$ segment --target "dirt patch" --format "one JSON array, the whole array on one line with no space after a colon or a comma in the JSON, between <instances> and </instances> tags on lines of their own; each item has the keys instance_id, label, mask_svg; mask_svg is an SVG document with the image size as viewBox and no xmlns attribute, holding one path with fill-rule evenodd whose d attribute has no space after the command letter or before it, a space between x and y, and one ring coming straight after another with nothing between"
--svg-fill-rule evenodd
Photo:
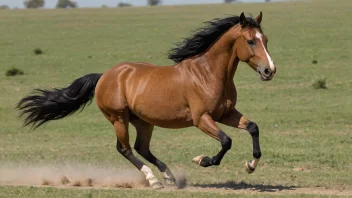
<instances>
[{"instance_id":1,"label":"dirt patch","mask_svg":"<svg viewBox=\"0 0 352 198\"><path fill-rule=\"evenodd\" d=\"M125 169L103 168L92 167L81 165L68 165L58 166L28 166L27 167L5 166L0 167L0 185L25 186L66 188L89 189L104 189L129 188L153 190L148 187L148 183L145 179L143 174L134 169ZM321 188L301 188L294 186L280 186L259 184L255 185L248 184L244 182L230 182L211 184L186 184L186 175L184 171L174 171L179 190L193 192L209 192L225 194L271 194L275 195L286 194L303 194L326 195L352 196L352 190L345 189L341 190ZM170 188L166 187L160 191L172 191L176 188ZM163 178L159 178L161 182Z\"/></svg>"},{"instance_id":2,"label":"dirt patch","mask_svg":"<svg viewBox=\"0 0 352 198\"><path fill-rule=\"evenodd\" d=\"M14 166L0 167L0 185L22 185L45 186L62 186L85 187L93 187L127 188L145 188L148 184L144 177L141 173L134 169L128 170L120 170L108 168L103 168L91 167L80 165L63 165L61 166L33 166L19 167Z\"/></svg>"}]
</instances>

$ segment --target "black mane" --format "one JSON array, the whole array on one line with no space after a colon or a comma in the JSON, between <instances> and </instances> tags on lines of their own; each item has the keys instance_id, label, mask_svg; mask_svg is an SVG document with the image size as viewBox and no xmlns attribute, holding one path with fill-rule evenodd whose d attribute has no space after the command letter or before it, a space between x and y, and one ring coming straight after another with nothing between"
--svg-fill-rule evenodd
<instances>
[{"instance_id":1,"label":"black mane","mask_svg":"<svg viewBox=\"0 0 352 198\"><path fill-rule=\"evenodd\" d=\"M178 43L176 47L170 50L169 53L168 58L178 63L188 58L190 58L203 53L209 48L226 32L232 27L236 25L240 22L240 16L230 16L230 17L219 19L219 18L209 21L205 22L206 26L197 30L192 37L186 39L182 42ZM261 26L251 17L247 17L245 22L244 28L259 28L261 31Z\"/></svg>"}]
</instances>

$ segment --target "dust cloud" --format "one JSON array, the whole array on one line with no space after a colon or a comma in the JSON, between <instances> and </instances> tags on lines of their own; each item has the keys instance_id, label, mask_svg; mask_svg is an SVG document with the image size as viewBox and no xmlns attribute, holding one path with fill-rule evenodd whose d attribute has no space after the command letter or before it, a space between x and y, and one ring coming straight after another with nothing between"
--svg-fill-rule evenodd
<instances>
[{"instance_id":1,"label":"dust cloud","mask_svg":"<svg viewBox=\"0 0 352 198\"><path fill-rule=\"evenodd\" d=\"M42 185L47 186L61 186L84 187L100 187L123 188L140 188L147 187L148 183L143 176L138 170L130 169L125 169L101 168L75 164L76 165L42 165L34 166L30 165L22 166L0 166L0 185L29 185L38 186Z\"/></svg>"},{"instance_id":2,"label":"dust cloud","mask_svg":"<svg viewBox=\"0 0 352 198\"><path fill-rule=\"evenodd\" d=\"M79 164L67 164L65 165L24 165L20 166L16 165L0 165L0 185L27 186L43 186L66 187L90 187L113 188L144 188L149 187L149 183L145 178L143 174L136 169L117 168L105 167L97 167ZM187 186L186 181L186 174L182 171L179 170L174 172L177 182L178 188L183 188ZM159 173L158 179L163 182L163 180Z\"/></svg>"}]
</instances>

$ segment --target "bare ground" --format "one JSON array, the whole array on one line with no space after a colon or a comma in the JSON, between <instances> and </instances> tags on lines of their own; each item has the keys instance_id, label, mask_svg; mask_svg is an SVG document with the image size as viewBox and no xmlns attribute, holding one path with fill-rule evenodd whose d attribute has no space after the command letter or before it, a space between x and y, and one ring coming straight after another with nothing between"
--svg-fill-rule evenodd
<instances>
[{"instance_id":1,"label":"bare ground","mask_svg":"<svg viewBox=\"0 0 352 198\"><path fill-rule=\"evenodd\" d=\"M24 166L26 167L12 166L0 167L0 185L22 185L45 186L82 187L98 187L121 188L141 188L146 186L147 184L142 174L135 170L122 169L102 168L92 167L81 165L62 165L58 166Z\"/></svg>"},{"instance_id":2,"label":"bare ground","mask_svg":"<svg viewBox=\"0 0 352 198\"><path fill-rule=\"evenodd\" d=\"M100 189L116 189L120 188L149 189L147 182L141 173L133 169L129 170L123 169L99 168L80 165L66 165L62 166L38 166L24 167L14 166L0 167L0 185L7 186L27 186L44 187L67 188L76 188L85 189L89 188ZM243 182L238 183L230 181L225 183L207 184L191 184L187 185L185 174L181 171L175 171L175 175L178 182L179 190L168 186L160 191L169 191L178 190L196 192L210 192L236 194L303 194L326 195L352 196L352 190L342 189L342 190L322 188L302 188L294 186L283 186L265 185L261 184L255 185L247 184Z\"/></svg>"}]
</instances>

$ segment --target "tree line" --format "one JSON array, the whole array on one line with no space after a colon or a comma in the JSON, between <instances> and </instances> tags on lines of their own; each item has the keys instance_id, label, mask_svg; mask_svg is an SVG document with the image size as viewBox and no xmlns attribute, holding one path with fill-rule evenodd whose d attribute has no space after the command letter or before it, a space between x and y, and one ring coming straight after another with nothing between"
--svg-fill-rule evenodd
<instances>
[{"instance_id":1,"label":"tree line","mask_svg":"<svg viewBox=\"0 0 352 198\"><path fill-rule=\"evenodd\" d=\"M45 5L45 0L25 0L24 3L25 7L28 8L43 8ZM73 1L69 0L58 0L56 6L56 8L77 8L77 3Z\"/></svg>"},{"instance_id":2,"label":"tree line","mask_svg":"<svg viewBox=\"0 0 352 198\"><path fill-rule=\"evenodd\" d=\"M24 3L25 7L28 8L43 8L45 5L45 0L25 0ZM58 0L56 6L56 8L77 8L78 6L78 5L75 1L69 0ZM147 0L147 4L151 6L154 6L161 5L162 1L160 0ZM117 6L120 7L127 7L132 6L132 4L123 2L119 2ZM238 2L238 0L224 0L224 3L231 3ZM0 5L0 9L11 9L6 5ZM270 0L265 0L265 2L270 2ZM102 7L108 7L104 5L103 5Z\"/></svg>"}]
</instances>

